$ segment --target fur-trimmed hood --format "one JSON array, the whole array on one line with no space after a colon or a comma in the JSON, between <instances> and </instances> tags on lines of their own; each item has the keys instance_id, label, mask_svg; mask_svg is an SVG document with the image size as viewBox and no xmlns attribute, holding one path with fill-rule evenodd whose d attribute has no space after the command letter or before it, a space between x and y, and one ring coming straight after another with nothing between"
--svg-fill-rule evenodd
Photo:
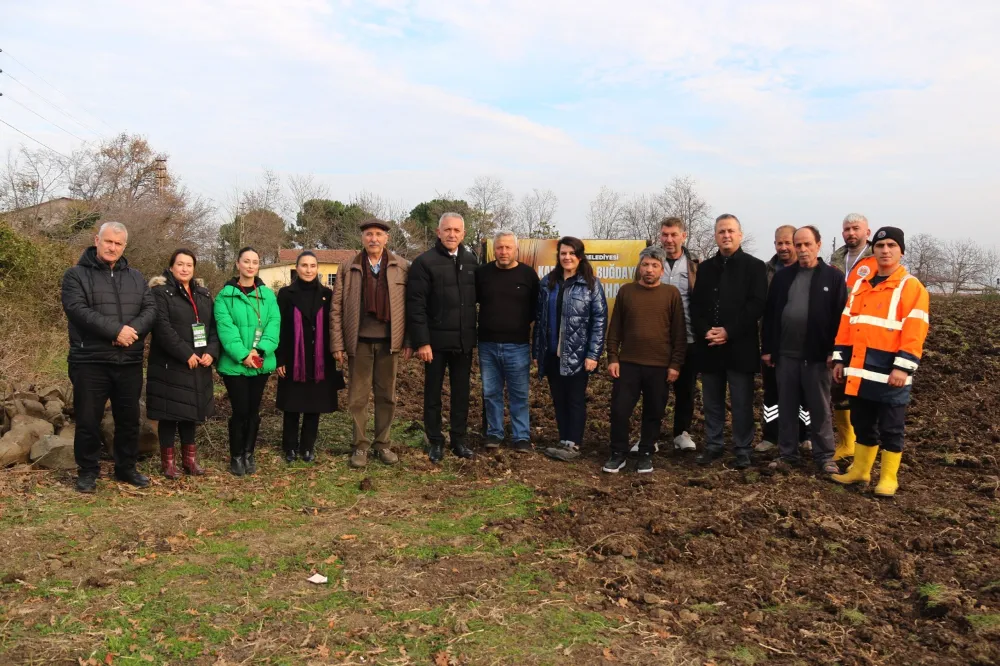
<instances>
[{"instance_id":1,"label":"fur-trimmed hood","mask_svg":"<svg viewBox=\"0 0 1000 666\"><path fill-rule=\"evenodd\" d=\"M157 276L150 279L148 283L149 288L153 288L166 285L168 281L165 275ZM205 285L204 280L200 278L195 278L194 281L195 286L205 289Z\"/></svg>"}]
</instances>

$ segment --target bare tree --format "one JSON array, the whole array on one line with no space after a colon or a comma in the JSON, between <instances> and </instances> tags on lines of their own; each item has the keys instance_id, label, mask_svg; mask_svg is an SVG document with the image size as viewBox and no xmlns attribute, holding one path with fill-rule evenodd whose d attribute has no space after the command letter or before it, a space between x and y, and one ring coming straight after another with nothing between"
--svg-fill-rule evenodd
<instances>
[{"instance_id":1,"label":"bare tree","mask_svg":"<svg viewBox=\"0 0 1000 666\"><path fill-rule=\"evenodd\" d=\"M101 143L97 150L86 149L75 152L69 164L70 192L76 198L91 201L113 201L119 204L128 204L144 199L154 199L162 188L169 185L169 179L157 181L161 174L161 165L167 158L167 154L155 152L144 137L124 133Z\"/></svg>"},{"instance_id":2,"label":"bare tree","mask_svg":"<svg viewBox=\"0 0 1000 666\"><path fill-rule=\"evenodd\" d=\"M13 211L42 203L53 197L55 193L66 190L65 176L68 166L67 160L58 154L47 150L31 150L22 145L16 152L8 151L6 166L0 172L0 211Z\"/></svg>"},{"instance_id":3,"label":"bare tree","mask_svg":"<svg viewBox=\"0 0 1000 666\"><path fill-rule=\"evenodd\" d=\"M521 238L549 238L559 235L553 224L553 218L558 205L558 199L551 189L542 191L536 188L530 193L523 196L518 211L518 222L514 229Z\"/></svg>"},{"instance_id":4,"label":"bare tree","mask_svg":"<svg viewBox=\"0 0 1000 666\"><path fill-rule=\"evenodd\" d=\"M944 269L944 277L951 294L957 294L975 285L981 285L986 260L982 249L979 244L971 239L952 240L945 243L943 247Z\"/></svg>"},{"instance_id":5,"label":"bare tree","mask_svg":"<svg viewBox=\"0 0 1000 666\"><path fill-rule=\"evenodd\" d=\"M497 229L511 229L516 223L516 212L513 194L506 188L501 180L488 176L480 176L475 179L473 185L466 190L467 202L474 213L474 219L467 221L466 242L478 253L484 240L493 235Z\"/></svg>"},{"instance_id":6,"label":"bare tree","mask_svg":"<svg viewBox=\"0 0 1000 666\"><path fill-rule=\"evenodd\" d=\"M903 262L907 269L928 288L935 287L945 290L943 283L946 271L944 267L945 261L944 254L941 242L930 234L924 233L918 233L907 239L906 248L906 253L903 257Z\"/></svg>"},{"instance_id":7,"label":"bare tree","mask_svg":"<svg viewBox=\"0 0 1000 666\"><path fill-rule=\"evenodd\" d=\"M674 177L657 198L663 216L672 216L680 218L685 224L688 236L687 246L699 256L704 257L709 256L716 248L714 237L714 225L709 205L695 190L696 181L690 176ZM744 238L744 244L750 249L754 243L754 238Z\"/></svg>"},{"instance_id":8,"label":"bare tree","mask_svg":"<svg viewBox=\"0 0 1000 666\"><path fill-rule=\"evenodd\" d=\"M277 260L278 250L285 245L288 236L285 222L278 212L284 210L285 204L280 177L273 171L268 169L263 172L255 186L247 189L234 188L225 206L226 216L229 220L219 228L219 243L216 256L220 269L234 261L236 253L242 247L252 245L257 248L262 262L271 262Z\"/></svg>"},{"instance_id":9,"label":"bare tree","mask_svg":"<svg viewBox=\"0 0 1000 666\"><path fill-rule=\"evenodd\" d=\"M598 239L614 239L622 237L625 213L625 205L620 194L606 186L602 186L596 198L591 201L587 216L591 237Z\"/></svg>"},{"instance_id":10,"label":"bare tree","mask_svg":"<svg viewBox=\"0 0 1000 666\"><path fill-rule=\"evenodd\" d=\"M983 267L980 282L984 290L995 291L1000 288L1000 253L995 247L982 249L983 259Z\"/></svg>"},{"instance_id":11,"label":"bare tree","mask_svg":"<svg viewBox=\"0 0 1000 666\"><path fill-rule=\"evenodd\" d=\"M622 237L645 240L656 242L659 237L660 223L663 217L662 209L656 197L646 194L639 194L628 199L622 206L622 222L621 231Z\"/></svg>"},{"instance_id":12,"label":"bare tree","mask_svg":"<svg viewBox=\"0 0 1000 666\"><path fill-rule=\"evenodd\" d=\"M296 214L301 212L306 201L317 199L330 199L330 190L326 184L318 182L313 174L295 174L287 177L288 202Z\"/></svg>"}]
</instances>

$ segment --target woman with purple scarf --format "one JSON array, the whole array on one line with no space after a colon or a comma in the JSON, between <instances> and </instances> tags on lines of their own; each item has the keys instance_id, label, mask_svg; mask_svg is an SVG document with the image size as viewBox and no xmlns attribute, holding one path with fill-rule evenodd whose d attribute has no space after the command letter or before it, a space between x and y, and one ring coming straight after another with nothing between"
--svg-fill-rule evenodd
<instances>
[{"instance_id":1,"label":"woman with purple scarf","mask_svg":"<svg viewBox=\"0 0 1000 666\"><path fill-rule=\"evenodd\" d=\"M297 278L291 284L279 290L277 298L281 319L279 345L276 352L278 381L276 404L284 413L282 443L286 462L291 463L300 458L308 463L314 460L320 414L337 411L337 391L345 386L343 375L336 367L330 346L329 317L333 291L319 283L316 254L306 250L298 256L295 269Z\"/></svg>"}]
</instances>

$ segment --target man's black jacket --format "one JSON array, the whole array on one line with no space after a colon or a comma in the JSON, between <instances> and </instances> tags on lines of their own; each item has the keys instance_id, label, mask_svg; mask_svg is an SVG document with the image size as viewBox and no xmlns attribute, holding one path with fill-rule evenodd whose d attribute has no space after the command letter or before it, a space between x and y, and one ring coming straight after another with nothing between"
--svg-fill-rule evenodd
<instances>
[{"instance_id":1,"label":"man's black jacket","mask_svg":"<svg viewBox=\"0 0 1000 666\"><path fill-rule=\"evenodd\" d=\"M456 257L451 257L439 239L434 246L415 259L409 269L406 292L407 335L414 350L428 344L435 350L471 352L476 344L476 323L477 319L475 273L478 263L477 256L460 244Z\"/></svg>"},{"instance_id":2,"label":"man's black jacket","mask_svg":"<svg viewBox=\"0 0 1000 666\"><path fill-rule=\"evenodd\" d=\"M820 259L810 280L807 332L803 350L803 360L825 362L832 353L840 321L848 296L845 277L841 271ZM775 362L780 350L782 313L787 303L790 288L800 269L797 263L777 272L772 280L766 303L762 329L762 354L771 354Z\"/></svg>"},{"instance_id":3,"label":"man's black jacket","mask_svg":"<svg viewBox=\"0 0 1000 666\"><path fill-rule=\"evenodd\" d=\"M129 268L127 260L123 257L112 267L98 258L96 247L92 246L84 251L78 263L65 272L62 283L62 303L68 322L70 346L69 363L98 363L125 364L142 363L145 337L153 328L156 316L155 301L142 274L137 270ZM113 346L113 343L125 325L131 326L138 334L138 339L128 347Z\"/></svg>"}]
</instances>

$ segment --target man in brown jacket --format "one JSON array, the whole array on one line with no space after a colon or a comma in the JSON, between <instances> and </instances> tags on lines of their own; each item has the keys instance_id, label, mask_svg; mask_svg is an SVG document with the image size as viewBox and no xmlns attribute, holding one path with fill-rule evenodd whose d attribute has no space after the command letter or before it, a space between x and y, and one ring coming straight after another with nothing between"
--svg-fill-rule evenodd
<instances>
[{"instance_id":1,"label":"man in brown jacket","mask_svg":"<svg viewBox=\"0 0 1000 666\"><path fill-rule=\"evenodd\" d=\"M349 373L348 386L348 408L353 420L353 451L348 464L354 468L366 467L372 442L366 435L369 397L374 387L375 405L374 449L380 461L391 466L399 460L390 448L390 431L396 403L395 389L400 351L406 361L412 354L405 337L405 297L408 263L387 250L389 224L377 219L369 219L361 224L363 250L337 272L331 315L332 350L339 363L347 360Z\"/></svg>"}]
</instances>

